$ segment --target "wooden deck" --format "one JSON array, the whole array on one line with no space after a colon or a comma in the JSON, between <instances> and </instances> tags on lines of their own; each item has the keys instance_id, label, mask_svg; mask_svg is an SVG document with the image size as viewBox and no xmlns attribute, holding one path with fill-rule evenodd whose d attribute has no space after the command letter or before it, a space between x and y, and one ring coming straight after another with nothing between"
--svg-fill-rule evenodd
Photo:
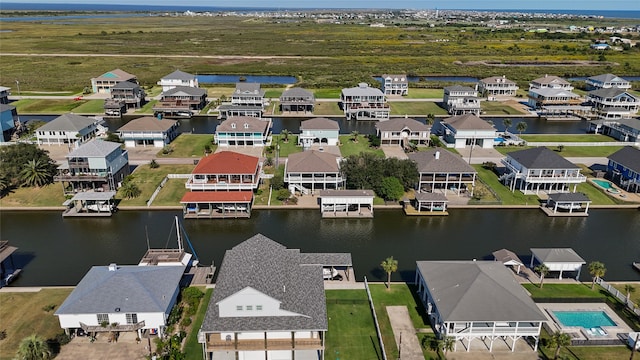
<instances>
[{"instance_id":1,"label":"wooden deck","mask_svg":"<svg viewBox=\"0 0 640 360\"><path fill-rule=\"evenodd\" d=\"M571 213L567 211L558 211L554 213L552 209L545 206L540 206L541 209L547 216L552 217L587 217L588 213L584 212L583 210L575 211Z\"/></svg>"},{"instance_id":2,"label":"wooden deck","mask_svg":"<svg viewBox=\"0 0 640 360\"><path fill-rule=\"evenodd\" d=\"M373 218L373 211L366 208L362 208L360 212L354 211L335 211L337 212L330 211L322 212L322 218Z\"/></svg>"},{"instance_id":3,"label":"wooden deck","mask_svg":"<svg viewBox=\"0 0 640 360\"><path fill-rule=\"evenodd\" d=\"M79 211L74 207L64 211L62 214L63 217L108 217L112 216L113 212L99 212L83 211Z\"/></svg>"},{"instance_id":4,"label":"wooden deck","mask_svg":"<svg viewBox=\"0 0 640 360\"><path fill-rule=\"evenodd\" d=\"M438 210L431 211L427 210L419 211L414 207L411 205L407 206L405 206L404 209L405 215L410 216L447 216L449 215L448 211L444 211Z\"/></svg>"},{"instance_id":5,"label":"wooden deck","mask_svg":"<svg viewBox=\"0 0 640 360\"><path fill-rule=\"evenodd\" d=\"M197 285L207 285L212 283L216 268L216 267L212 265L210 266L201 266L191 267L187 273L183 274L182 285L186 286Z\"/></svg>"}]
</instances>

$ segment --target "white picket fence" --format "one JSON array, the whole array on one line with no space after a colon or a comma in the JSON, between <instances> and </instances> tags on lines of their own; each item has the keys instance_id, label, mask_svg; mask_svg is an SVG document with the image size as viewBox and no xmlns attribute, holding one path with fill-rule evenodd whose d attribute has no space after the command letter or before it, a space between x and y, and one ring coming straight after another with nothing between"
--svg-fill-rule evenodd
<instances>
[{"instance_id":1,"label":"white picket fence","mask_svg":"<svg viewBox=\"0 0 640 360\"><path fill-rule=\"evenodd\" d=\"M153 202L160 191L164 186L169 179L188 179L190 176L190 174L168 174L161 182L149 199L146 204L149 208Z\"/></svg>"},{"instance_id":2,"label":"white picket fence","mask_svg":"<svg viewBox=\"0 0 640 360\"><path fill-rule=\"evenodd\" d=\"M626 305L629 309L637 315L640 316L640 310L636 304L630 300L627 300L627 296L605 281L601 278L597 278L596 283L600 285L612 295L619 299L622 303Z\"/></svg>"},{"instance_id":3,"label":"white picket fence","mask_svg":"<svg viewBox=\"0 0 640 360\"><path fill-rule=\"evenodd\" d=\"M630 142L527 142L526 145L535 147L546 146L556 147L561 145L567 147L577 146L584 147L614 146L640 146L640 143Z\"/></svg>"}]
</instances>

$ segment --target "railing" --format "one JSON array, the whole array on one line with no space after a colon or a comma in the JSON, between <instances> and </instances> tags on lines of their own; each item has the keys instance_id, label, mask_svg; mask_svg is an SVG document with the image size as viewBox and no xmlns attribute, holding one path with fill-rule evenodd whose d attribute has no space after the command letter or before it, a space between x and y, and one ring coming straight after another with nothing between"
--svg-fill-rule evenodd
<instances>
[{"instance_id":1,"label":"railing","mask_svg":"<svg viewBox=\"0 0 640 360\"><path fill-rule=\"evenodd\" d=\"M81 322L79 323L81 328L86 332L96 332L119 331L123 331L121 332L130 331L135 331L144 328L145 324L145 320L132 324L120 324L116 325L110 324L105 326L99 325L88 325Z\"/></svg>"},{"instance_id":2,"label":"railing","mask_svg":"<svg viewBox=\"0 0 640 360\"><path fill-rule=\"evenodd\" d=\"M107 175L105 174L104 176L90 175L58 175L54 176L54 180L57 181L107 181Z\"/></svg>"},{"instance_id":3,"label":"railing","mask_svg":"<svg viewBox=\"0 0 640 360\"><path fill-rule=\"evenodd\" d=\"M570 183L579 182L585 182L587 177L583 175L577 176L532 176L528 175L524 177L526 182L545 183L570 182Z\"/></svg>"},{"instance_id":4,"label":"railing","mask_svg":"<svg viewBox=\"0 0 640 360\"><path fill-rule=\"evenodd\" d=\"M382 334L380 329L378 320L371 294L366 276L365 275L364 280L365 287L367 294L368 298L374 320L376 331L380 346L381 350L382 360L387 360L386 352L382 338Z\"/></svg>"},{"instance_id":5,"label":"railing","mask_svg":"<svg viewBox=\"0 0 640 360\"><path fill-rule=\"evenodd\" d=\"M626 295L622 293L614 287L606 282L602 279L598 277L595 282L604 288L604 289L623 303L630 311L634 313L638 316L640 316L640 310L637 304L628 299Z\"/></svg>"},{"instance_id":6,"label":"railing","mask_svg":"<svg viewBox=\"0 0 640 360\"><path fill-rule=\"evenodd\" d=\"M322 349L322 339L256 339L242 339L237 341L233 340L210 340L206 343L210 349L221 350L278 350L301 349Z\"/></svg>"},{"instance_id":7,"label":"railing","mask_svg":"<svg viewBox=\"0 0 640 360\"><path fill-rule=\"evenodd\" d=\"M247 182L245 183L226 183L222 182L212 183L199 183L187 182L186 188L193 190L251 190L257 187L257 181L251 183Z\"/></svg>"}]
</instances>

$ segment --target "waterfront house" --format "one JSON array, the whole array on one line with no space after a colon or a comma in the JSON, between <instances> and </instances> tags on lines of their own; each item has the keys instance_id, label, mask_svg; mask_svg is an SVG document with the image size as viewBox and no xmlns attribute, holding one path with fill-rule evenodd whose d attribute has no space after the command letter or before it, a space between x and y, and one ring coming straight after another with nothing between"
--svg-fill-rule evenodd
<instances>
[{"instance_id":1,"label":"waterfront house","mask_svg":"<svg viewBox=\"0 0 640 360\"><path fill-rule=\"evenodd\" d=\"M284 180L288 185L291 192L299 191L304 194L312 193L316 190L337 189L343 187L345 180L340 173L340 157L331 153L313 150L290 154L285 163Z\"/></svg>"},{"instance_id":2,"label":"waterfront house","mask_svg":"<svg viewBox=\"0 0 640 360\"><path fill-rule=\"evenodd\" d=\"M116 69L103 74L98 77L91 79L92 91L95 93L101 93L108 94L111 92L111 88L120 82L126 81L134 83L138 83L137 77L124 71L120 69Z\"/></svg>"},{"instance_id":3,"label":"waterfront house","mask_svg":"<svg viewBox=\"0 0 640 360\"><path fill-rule=\"evenodd\" d=\"M166 119L161 120L156 118L147 116L132 120L121 127L117 131L121 140L124 141L126 147L136 147L140 146L145 147L149 146L162 148L167 145L178 136L178 122L174 120Z\"/></svg>"},{"instance_id":4,"label":"waterfront house","mask_svg":"<svg viewBox=\"0 0 640 360\"><path fill-rule=\"evenodd\" d=\"M19 119L17 113L16 107L11 105L0 103L0 130L1 134L0 139L0 143L9 141L16 129L16 124L20 125L19 124Z\"/></svg>"},{"instance_id":5,"label":"waterfront house","mask_svg":"<svg viewBox=\"0 0 640 360\"><path fill-rule=\"evenodd\" d=\"M529 90L534 89L552 88L553 89L562 89L568 91L570 91L574 89L570 82L564 79L557 76L549 75L545 75L545 76L531 81L529 85Z\"/></svg>"},{"instance_id":6,"label":"waterfront house","mask_svg":"<svg viewBox=\"0 0 640 360\"><path fill-rule=\"evenodd\" d=\"M82 144L95 137L98 131L99 120L69 113L61 115L40 127L36 131L36 135L38 144L45 145L60 145L65 144L72 148Z\"/></svg>"},{"instance_id":7,"label":"waterfront house","mask_svg":"<svg viewBox=\"0 0 640 360\"><path fill-rule=\"evenodd\" d=\"M439 190L445 193L449 190L458 195L468 190L472 195L477 173L475 169L468 164L458 155L442 149L429 149L429 150L410 153L408 158L416 163L419 174L419 181L417 189L424 192L432 192Z\"/></svg>"},{"instance_id":8,"label":"waterfront house","mask_svg":"<svg viewBox=\"0 0 640 360\"><path fill-rule=\"evenodd\" d=\"M337 146L339 141L339 132L340 128L338 122L325 118L313 118L311 119L302 121L300 127L300 134L298 138L298 145L308 148L315 144L333 146Z\"/></svg>"},{"instance_id":9,"label":"waterfront house","mask_svg":"<svg viewBox=\"0 0 640 360\"><path fill-rule=\"evenodd\" d=\"M590 91L587 95L587 100L593 108L592 111L596 113L600 119L626 119L635 116L640 108L640 97L634 95L628 91L613 87Z\"/></svg>"},{"instance_id":10,"label":"waterfront house","mask_svg":"<svg viewBox=\"0 0 640 360\"><path fill-rule=\"evenodd\" d=\"M374 88L365 83L361 83L356 87L342 89L340 99L341 107L347 119L362 120L384 120L389 119L390 112L390 108L386 101L386 97L380 89Z\"/></svg>"},{"instance_id":11,"label":"waterfront house","mask_svg":"<svg viewBox=\"0 0 640 360\"><path fill-rule=\"evenodd\" d=\"M604 119L590 121L588 125L589 127L589 132L600 133L625 142L640 142L640 118L631 118L629 119L612 119L608 120Z\"/></svg>"},{"instance_id":12,"label":"waterfront house","mask_svg":"<svg viewBox=\"0 0 640 360\"><path fill-rule=\"evenodd\" d=\"M626 90L631 89L631 85L629 81L613 74L604 74L591 77L585 79L587 90L594 90L610 88L617 88Z\"/></svg>"},{"instance_id":13,"label":"waterfront house","mask_svg":"<svg viewBox=\"0 0 640 360\"><path fill-rule=\"evenodd\" d=\"M244 116L234 116L228 118L217 126L214 139L217 144L222 147L231 146L246 146L261 147L267 145L270 141L270 133L272 124L270 119L262 119L254 117Z\"/></svg>"},{"instance_id":14,"label":"waterfront house","mask_svg":"<svg viewBox=\"0 0 640 360\"><path fill-rule=\"evenodd\" d=\"M442 135L442 139L447 147L462 148L477 146L487 149L493 148L496 135L496 130L494 126L488 122L472 114L468 114L447 118L441 121L439 125L438 133Z\"/></svg>"},{"instance_id":15,"label":"waterfront house","mask_svg":"<svg viewBox=\"0 0 640 360\"><path fill-rule=\"evenodd\" d=\"M527 105L533 109L546 109L553 110L554 108L559 110L570 109L572 105L579 105L582 101L580 96L568 90L560 88L535 88L529 90L528 95Z\"/></svg>"},{"instance_id":16,"label":"waterfront house","mask_svg":"<svg viewBox=\"0 0 640 360\"><path fill-rule=\"evenodd\" d=\"M153 106L153 110L155 114L162 114L165 116L173 116L190 117L193 113L203 109L207 103L207 90L195 87L176 86L162 93L160 101Z\"/></svg>"},{"instance_id":17,"label":"waterfront house","mask_svg":"<svg viewBox=\"0 0 640 360\"><path fill-rule=\"evenodd\" d=\"M9 101L8 96L11 95L10 88L8 87L0 86L0 104L9 104Z\"/></svg>"},{"instance_id":18,"label":"waterfront house","mask_svg":"<svg viewBox=\"0 0 640 360\"><path fill-rule=\"evenodd\" d=\"M260 83L242 83L236 83L236 87L231 97L231 102L223 104L218 107L219 111L220 117L224 119L234 116L239 116L262 117L264 106L264 101L265 90L261 89Z\"/></svg>"},{"instance_id":19,"label":"waterfront house","mask_svg":"<svg viewBox=\"0 0 640 360\"><path fill-rule=\"evenodd\" d=\"M61 326L67 334L76 334L81 330L85 333L135 332L138 338L151 334L158 334L161 338L165 331L169 314L176 303L180 288L180 281L184 272L185 266L143 266L110 264L109 266L93 266L86 274L55 312Z\"/></svg>"},{"instance_id":20,"label":"waterfront house","mask_svg":"<svg viewBox=\"0 0 640 360\"><path fill-rule=\"evenodd\" d=\"M260 181L261 165L259 158L230 151L221 151L202 158L192 172L185 185L190 191L221 191L238 190L252 191L257 189Z\"/></svg>"},{"instance_id":21,"label":"waterfront house","mask_svg":"<svg viewBox=\"0 0 640 360\"><path fill-rule=\"evenodd\" d=\"M280 108L282 112L313 113L315 104L315 97L312 92L301 88L293 87L295 88L286 89L280 97Z\"/></svg>"},{"instance_id":22,"label":"waterfront house","mask_svg":"<svg viewBox=\"0 0 640 360\"><path fill-rule=\"evenodd\" d=\"M375 193L371 190L320 190L319 193L321 214L323 218L347 218L352 217L369 218L373 218L373 204Z\"/></svg>"},{"instance_id":23,"label":"waterfront house","mask_svg":"<svg viewBox=\"0 0 640 360\"><path fill-rule=\"evenodd\" d=\"M340 261L348 254L321 253L302 253L297 249L290 249L262 235L258 234L226 251L218 274L215 291L210 301L198 337L206 359L324 359L325 335L328 325L323 276L323 264Z\"/></svg>"},{"instance_id":24,"label":"waterfront house","mask_svg":"<svg viewBox=\"0 0 640 360\"><path fill-rule=\"evenodd\" d=\"M610 155L608 158L607 172L608 178L617 183L628 192L640 193L640 150L633 147L627 146Z\"/></svg>"},{"instance_id":25,"label":"waterfront house","mask_svg":"<svg viewBox=\"0 0 640 360\"><path fill-rule=\"evenodd\" d=\"M501 161L505 166L505 174L500 177L500 180L513 191L517 189L525 193L533 193L538 194L539 190L543 190L549 193L554 192L569 192L572 184L574 193L578 184L586 182L586 176L580 173L581 168L567 160L553 151L545 147L538 147L528 149L511 152Z\"/></svg>"},{"instance_id":26,"label":"waterfront house","mask_svg":"<svg viewBox=\"0 0 640 360\"><path fill-rule=\"evenodd\" d=\"M110 99L115 102L124 102L126 108L134 108L138 109L144 105L146 101L146 94L142 88L136 83L128 81L121 81L111 87L110 93L111 95Z\"/></svg>"},{"instance_id":27,"label":"waterfront house","mask_svg":"<svg viewBox=\"0 0 640 360\"><path fill-rule=\"evenodd\" d=\"M443 105L450 115L457 115L472 114L478 116L480 113L480 100L478 97L478 93L475 89L465 86L456 85L452 86L444 87Z\"/></svg>"},{"instance_id":28,"label":"waterfront house","mask_svg":"<svg viewBox=\"0 0 640 360\"><path fill-rule=\"evenodd\" d=\"M515 82L508 79L504 76L498 76L490 77L479 80L478 85L478 90L482 97L486 97L491 100L492 99L503 97L511 97L516 96L516 93L519 88Z\"/></svg>"},{"instance_id":29,"label":"waterfront house","mask_svg":"<svg viewBox=\"0 0 640 360\"><path fill-rule=\"evenodd\" d=\"M542 264L546 265L550 272L559 272L559 279L562 279L563 272L571 272L575 273L575 279L579 281L582 266L586 264L585 260L580 257L572 248L531 248L530 250L532 254L530 267L534 269L534 264Z\"/></svg>"},{"instance_id":30,"label":"waterfront house","mask_svg":"<svg viewBox=\"0 0 640 360\"><path fill-rule=\"evenodd\" d=\"M408 82L407 75L395 75L384 74L382 77L382 90L385 96L394 95L399 95L404 96L408 95Z\"/></svg>"},{"instance_id":31,"label":"waterfront house","mask_svg":"<svg viewBox=\"0 0 640 360\"><path fill-rule=\"evenodd\" d=\"M509 348L512 352L516 350L516 344L526 347L533 345L533 351L537 350L541 328L546 319L542 312L506 266L496 261L477 261L418 261L415 279L418 296L424 305L435 332L441 337L453 337L455 341L453 350L457 352L462 345L464 351L487 351L492 352L496 341Z\"/></svg>"},{"instance_id":32,"label":"waterfront house","mask_svg":"<svg viewBox=\"0 0 640 360\"><path fill-rule=\"evenodd\" d=\"M380 145L399 145L404 148L409 146L409 143L413 142L417 145L428 145L430 138L430 133L431 127L417 120L404 117L406 118L395 118L376 123L376 134L380 139Z\"/></svg>"},{"instance_id":33,"label":"waterfront house","mask_svg":"<svg viewBox=\"0 0 640 360\"><path fill-rule=\"evenodd\" d=\"M162 86L162 93L166 92L176 87L188 87L197 88L199 87L198 80L196 76L192 74L184 72L180 70L177 70L161 78L157 85Z\"/></svg>"},{"instance_id":34,"label":"waterfront house","mask_svg":"<svg viewBox=\"0 0 640 360\"><path fill-rule=\"evenodd\" d=\"M66 155L66 162L62 164L58 167L58 175L54 176L54 180L62 183L64 191L71 194L81 191L93 190L96 191L116 191L119 185L130 172L128 158L128 152L122 149L119 143L95 139L80 146Z\"/></svg>"}]
</instances>

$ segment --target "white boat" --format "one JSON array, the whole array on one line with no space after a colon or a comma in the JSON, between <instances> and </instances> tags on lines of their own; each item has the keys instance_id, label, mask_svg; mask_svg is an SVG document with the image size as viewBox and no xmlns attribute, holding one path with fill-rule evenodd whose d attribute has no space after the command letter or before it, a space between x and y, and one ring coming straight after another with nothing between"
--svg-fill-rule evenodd
<instances>
[{"instance_id":1,"label":"white boat","mask_svg":"<svg viewBox=\"0 0 640 360\"><path fill-rule=\"evenodd\" d=\"M113 204L105 203L98 203L94 204L86 205L86 209L90 211L101 212L112 212L114 208Z\"/></svg>"},{"instance_id":2,"label":"white boat","mask_svg":"<svg viewBox=\"0 0 640 360\"><path fill-rule=\"evenodd\" d=\"M338 275L338 271L334 268L323 268L323 279L328 280L328 279L332 279Z\"/></svg>"},{"instance_id":3,"label":"white boat","mask_svg":"<svg viewBox=\"0 0 640 360\"><path fill-rule=\"evenodd\" d=\"M9 285L21 272L21 269L17 269L9 273L3 280L3 284L1 285L5 286Z\"/></svg>"},{"instance_id":4,"label":"white boat","mask_svg":"<svg viewBox=\"0 0 640 360\"><path fill-rule=\"evenodd\" d=\"M565 203L561 204L558 204L557 207L558 209L569 210L579 210L581 209L581 205L579 204L572 204Z\"/></svg>"},{"instance_id":5,"label":"white boat","mask_svg":"<svg viewBox=\"0 0 640 360\"><path fill-rule=\"evenodd\" d=\"M345 211L347 208L347 206L345 205L325 205L324 208L325 211Z\"/></svg>"}]
</instances>

